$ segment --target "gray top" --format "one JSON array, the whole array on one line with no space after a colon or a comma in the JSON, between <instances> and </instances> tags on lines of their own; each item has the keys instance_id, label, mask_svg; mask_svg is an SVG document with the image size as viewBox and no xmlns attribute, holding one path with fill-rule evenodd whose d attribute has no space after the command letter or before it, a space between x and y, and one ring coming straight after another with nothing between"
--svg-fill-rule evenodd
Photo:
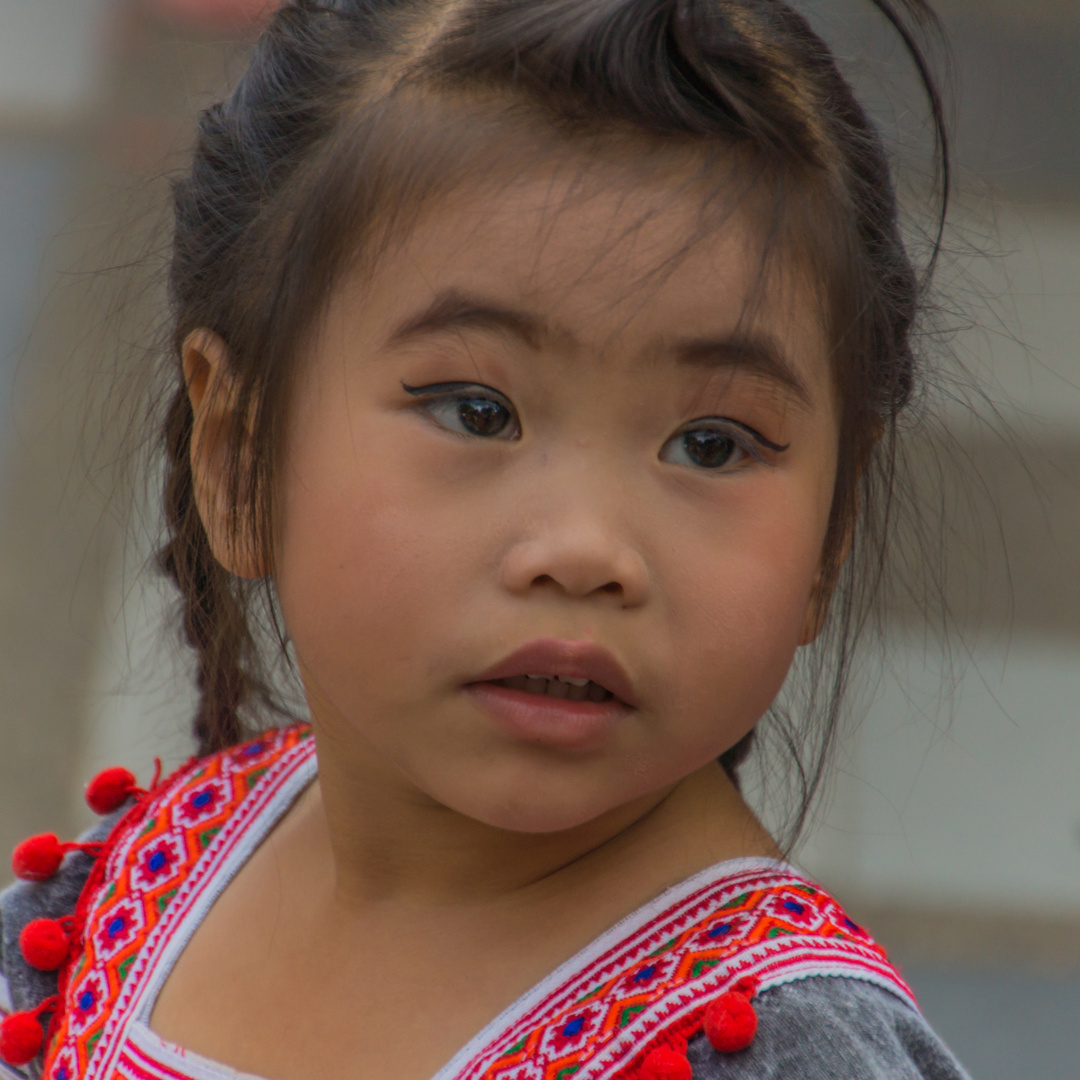
<instances>
[{"instance_id":1,"label":"gray top","mask_svg":"<svg viewBox=\"0 0 1080 1080\"><path fill-rule=\"evenodd\" d=\"M714 1050L702 1034L691 1040L688 1052L695 1080L971 1080L925 1020L904 1001L879 986L854 978L821 975L762 991L753 1001L760 1022L755 1040L746 1051L724 1055ZM57 976L34 971L24 962L17 942L22 929L31 919L71 914L94 860L78 852L68 855L57 877L41 884L19 882L0 894L0 1009L27 1010L56 992ZM17 1080L40 1075L40 1060L20 1071L0 1064L0 1078ZM82 839L101 840L124 810L104 820Z\"/></svg>"}]
</instances>

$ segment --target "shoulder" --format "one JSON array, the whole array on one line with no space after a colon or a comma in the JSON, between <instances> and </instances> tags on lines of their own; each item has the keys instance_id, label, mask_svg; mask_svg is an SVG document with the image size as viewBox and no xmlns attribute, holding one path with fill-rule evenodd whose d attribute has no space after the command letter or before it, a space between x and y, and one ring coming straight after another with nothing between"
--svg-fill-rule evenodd
<instances>
[{"instance_id":1,"label":"shoulder","mask_svg":"<svg viewBox=\"0 0 1080 1080\"><path fill-rule=\"evenodd\" d=\"M0 1020L10 1014L33 1009L58 992L58 971L39 971L26 962L20 946L20 938L27 925L38 919L61 919L72 916L95 862L92 856L75 850L66 856L58 872L48 880L41 882L19 881L0 892ZM103 842L126 811L125 807L108 816L79 838L84 843ZM0 1080L23 1080L36 1072L33 1068L25 1073L0 1060Z\"/></svg>"},{"instance_id":2,"label":"shoulder","mask_svg":"<svg viewBox=\"0 0 1080 1080\"><path fill-rule=\"evenodd\" d=\"M249 742L190 762L150 791L126 787L130 795L95 827L75 844L57 844L55 837L34 838L67 852L57 870L35 867L25 878L0 894L0 1005L7 1013L30 1013L42 1006L54 1014L50 1031L61 1029L81 974L97 978L96 966L108 966L109 986L120 985L128 962L217 834L248 801L262 776L290 758L289 751L308 741L311 728L300 725L268 732ZM25 926L37 919L57 920L68 941L56 970L41 972L27 963L20 940ZM37 1060L28 1065L30 1075L36 1075Z\"/></svg>"},{"instance_id":3,"label":"shoulder","mask_svg":"<svg viewBox=\"0 0 1080 1080\"><path fill-rule=\"evenodd\" d=\"M918 1011L889 991L858 978L817 975L759 992L753 1003L758 1016L758 1033L749 1048L736 1054L721 1054L715 1051L702 1033L691 1040L687 1052L695 1080L768 1080L790 1077L812 1080L967 1080L967 1074Z\"/></svg>"},{"instance_id":4,"label":"shoulder","mask_svg":"<svg viewBox=\"0 0 1080 1080\"><path fill-rule=\"evenodd\" d=\"M59 919L72 915L95 862L93 856L75 850L66 856L58 872L46 881L18 881L0 893L0 980L0 1007L9 1012L32 1008L57 991L57 973L33 969L23 957L19 942L23 929L35 919ZM102 842L108 837L116 823L126 811L125 807L108 816L79 838L84 843Z\"/></svg>"}]
</instances>

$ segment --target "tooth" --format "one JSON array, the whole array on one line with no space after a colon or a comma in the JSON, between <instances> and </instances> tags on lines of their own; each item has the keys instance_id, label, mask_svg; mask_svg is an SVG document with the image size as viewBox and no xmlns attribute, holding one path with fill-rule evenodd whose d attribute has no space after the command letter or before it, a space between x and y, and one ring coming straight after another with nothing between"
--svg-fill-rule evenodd
<instances>
[{"instance_id":1,"label":"tooth","mask_svg":"<svg viewBox=\"0 0 1080 1080\"><path fill-rule=\"evenodd\" d=\"M610 695L601 684L593 683L588 688L588 700L595 702L604 702Z\"/></svg>"},{"instance_id":2,"label":"tooth","mask_svg":"<svg viewBox=\"0 0 1080 1080\"><path fill-rule=\"evenodd\" d=\"M549 685L549 680L543 676L528 676L524 688L527 692L542 694L546 692Z\"/></svg>"},{"instance_id":3,"label":"tooth","mask_svg":"<svg viewBox=\"0 0 1080 1080\"><path fill-rule=\"evenodd\" d=\"M571 686L567 695L568 700L578 701L582 701L586 699L588 692L587 680L585 685L578 685L576 684Z\"/></svg>"},{"instance_id":4,"label":"tooth","mask_svg":"<svg viewBox=\"0 0 1080 1080\"><path fill-rule=\"evenodd\" d=\"M549 676L545 674L540 673L538 674L530 674L527 676L529 679L538 680L542 679L545 680L549 678Z\"/></svg>"},{"instance_id":5,"label":"tooth","mask_svg":"<svg viewBox=\"0 0 1080 1080\"><path fill-rule=\"evenodd\" d=\"M564 675L565 676L557 676L560 680L575 686L587 686L590 680L586 678L568 676Z\"/></svg>"},{"instance_id":6,"label":"tooth","mask_svg":"<svg viewBox=\"0 0 1080 1080\"><path fill-rule=\"evenodd\" d=\"M569 695L571 687L566 683L561 682L557 679L551 679L547 685L547 695L558 698L565 698Z\"/></svg>"}]
</instances>

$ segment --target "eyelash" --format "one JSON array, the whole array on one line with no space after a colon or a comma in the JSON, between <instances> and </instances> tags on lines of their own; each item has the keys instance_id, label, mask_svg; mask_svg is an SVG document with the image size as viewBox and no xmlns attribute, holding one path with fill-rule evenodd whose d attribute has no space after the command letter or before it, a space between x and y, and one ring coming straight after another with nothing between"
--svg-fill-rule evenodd
<instances>
[{"instance_id":1,"label":"eyelash","mask_svg":"<svg viewBox=\"0 0 1080 1080\"><path fill-rule=\"evenodd\" d=\"M457 383L443 383L417 387L402 383L403 390L420 400L419 407L441 426L463 437L518 439L521 433L513 407L502 394L483 384ZM773 464L762 450L777 454L785 452L789 445L779 445L746 424L723 417L703 417L692 421L666 440L661 451L696 432L711 431L732 443L743 454L762 464ZM435 414L433 407L463 401L488 402L505 411L507 419L491 435L474 431L456 430ZM728 464L726 460L721 465L713 467L690 463L688 467L717 472ZM503 436L503 432L509 424L514 426L509 436Z\"/></svg>"},{"instance_id":2,"label":"eyelash","mask_svg":"<svg viewBox=\"0 0 1080 1080\"><path fill-rule=\"evenodd\" d=\"M441 426L463 437L498 438L509 423L515 427L508 439L520 438L520 428L517 424L515 411L510 403L504 396L493 389L482 384L450 383L433 384L422 387L409 386L403 382L402 387L410 395L420 398L419 407ZM489 402L505 410L508 420L498 430L489 435L474 431L456 430L435 414L434 409L437 405L468 401Z\"/></svg>"}]
</instances>

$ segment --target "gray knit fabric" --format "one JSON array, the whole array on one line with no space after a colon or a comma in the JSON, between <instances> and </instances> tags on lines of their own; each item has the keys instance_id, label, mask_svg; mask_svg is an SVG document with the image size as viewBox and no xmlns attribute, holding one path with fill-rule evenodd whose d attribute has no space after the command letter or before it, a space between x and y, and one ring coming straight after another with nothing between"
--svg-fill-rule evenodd
<instances>
[{"instance_id":1,"label":"gray knit fabric","mask_svg":"<svg viewBox=\"0 0 1080 1080\"><path fill-rule=\"evenodd\" d=\"M756 1038L747 1050L733 1054L716 1053L702 1034L691 1041L688 1051L695 1080L970 1080L965 1072L921 1016L893 994L858 978L813 977L762 992L753 1001L760 1021ZM29 1009L56 992L56 976L33 971L23 960L17 941L22 928L34 918L71 914L93 862L88 856L76 852L68 855L58 876L41 884L20 882L0 894L0 975L6 980L15 1010ZM40 1062L18 1072L0 1065L0 1078L38 1077ZM81 839L103 840L121 811Z\"/></svg>"},{"instance_id":2,"label":"gray knit fabric","mask_svg":"<svg viewBox=\"0 0 1080 1080\"><path fill-rule=\"evenodd\" d=\"M19 936L24 926L36 918L57 918L73 914L80 893L94 863L90 855L80 852L72 852L65 856L61 869L53 878L39 883L20 881L0 893L0 976L6 983L7 994L13 1011L29 1010L57 992L57 974L36 971L23 960L19 945ZM126 811L127 805L99 822L95 827L78 838L83 842L100 842L107 838L113 826ZM35 1078L40 1072L40 1062L35 1062L23 1070L14 1071L0 1063L0 1069L18 1076L20 1072Z\"/></svg>"},{"instance_id":3,"label":"gray knit fabric","mask_svg":"<svg viewBox=\"0 0 1080 1080\"><path fill-rule=\"evenodd\" d=\"M918 1012L891 993L857 978L813 977L763 991L753 1001L759 1020L757 1035L748 1050L726 1055L715 1051L702 1034L691 1041L688 1052L695 1080L969 1080L967 1074Z\"/></svg>"}]
</instances>

